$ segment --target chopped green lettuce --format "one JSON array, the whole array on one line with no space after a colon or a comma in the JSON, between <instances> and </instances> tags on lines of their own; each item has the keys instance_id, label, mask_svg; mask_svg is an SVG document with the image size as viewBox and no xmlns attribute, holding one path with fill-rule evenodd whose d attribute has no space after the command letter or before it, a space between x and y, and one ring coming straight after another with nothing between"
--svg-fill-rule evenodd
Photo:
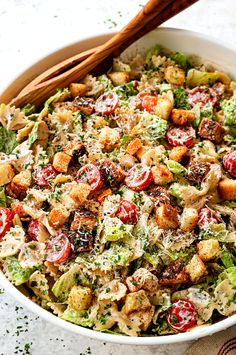
<instances>
[{"instance_id":1,"label":"chopped green lettuce","mask_svg":"<svg viewBox=\"0 0 236 355\"><path fill-rule=\"evenodd\" d=\"M190 69L187 74L186 83L187 87L191 88L202 85L213 85L216 81L220 81L223 83L228 83L229 85L230 79L225 73L224 73L216 71L217 72L206 72L195 69Z\"/></svg>"},{"instance_id":2,"label":"chopped green lettuce","mask_svg":"<svg viewBox=\"0 0 236 355\"><path fill-rule=\"evenodd\" d=\"M62 319L78 325L80 325L84 327L92 327L94 324L94 317L91 316L91 312L88 310L80 311L76 311L68 307L67 308L64 312L61 317Z\"/></svg>"},{"instance_id":3,"label":"chopped green lettuce","mask_svg":"<svg viewBox=\"0 0 236 355\"><path fill-rule=\"evenodd\" d=\"M148 113L149 112L145 112L142 117L139 123L139 124L145 128L144 134L148 134L152 140L157 141L164 137L166 133L166 131L168 127L168 123L167 121L156 116Z\"/></svg>"},{"instance_id":4,"label":"chopped green lettuce","mask_svg":"<svg viewBox=\"0 0 236 355\"><path fill-rule=\"evenodd\" d=\"M175 174L185 176L187 172L186 168L179 163L173 160L168 160L166 163L167 166L170 171Z\"/></svg>"},{"instance_id":5,"label":"chopped green lettuce","mask_svg":"<svg viewBox=\"0 0 236 355\"><path fill-rule=\"evenodd\" d=\"M219 280L220 282L226 279L228 279L231 284L235 289L236 287L236 266L231 266L233 267L230 267L224 270L219 276Z\"/></svg>"},{"instance_id":6,"label":"chopped green lettuce","mask_svg":"<svg viewBox=\"0 0 236 355\"><path fill-rule=\"evenodd\" d=\"M111 226L106 226L105 230L104 231L104 239L107 241L117 241L125 237L129 236L133 228L133 225L131 225L125 224L121 222L121 223Z\"/></svg>"},{"instance_id":7,"label":"chopped green lettuce","mask_svg":"<svg viewBox=\"0 0 236 355\"><path fill-rule=\"evenodd\" d=\"M178 52L171 54L170 58L179 66L186 71L191 67L190 63L188 59L187 55L181 52Z\"/></svg>"},{"instance_id":8,"label":"chopped green lettuce","mask_svg":"<svg viewBox=\"0 0 236 355\"><path fill-rule=\"evenodd\" d=\"M16 140L16 134L12 131L10 131L3 127L0 127L0 152L6 153L7 155L11 154L13 150L17 147L18 144Z\"/></svg>"},{"instance_id":9,"label":"chopped green lettuce","mask_svg":"<svg viewBox=\"0 0 236 355\"><path fill-rule=\"evenodd\" d=\"M70 96L70 92L67 87L63 89L58 89L56 93L52 96L48 98L44 105L44 107L48 109L49 113L50 112L52 111L52 107L53 103L59 102L63 101Z\"/></svg>"},{"instance_id":10,"label":"chopped green lettuce","mask_svg":"<svg viewBox=\"0 0 236 355\"><path fill-rule=\"evenodd\" d=\"M131 96L137 95L138 93L138 92L135 87L133 81L130 82L126 84L120 85L116 87L115 88L114 90L119 97L124 100Z\"/></svg>"},{"instance_id":11,"label":"chopped green lettuce","mask_svg":"<svg viewBox=\"0 0 236 355\"><path fill-rule=\"evenodd\" d=\"M174 99L174 107L180 109L190 110L191 108L190 104L188 103L187 96L186 92L184 88L178 88L173 91Z\"/></svg>"},{"instance_id":12,"label":"chopped green lettuce","mask_svg":"<svg viewBox=\"0 0 236 355\"><path fill-rule=\"evenodd\" d=\"M236 233L234 232L229 232L227 229L225 224L223 223L219 223L217 224L210 224L206 231L204 230L200 231L200 233L203 237L205 239L210 239L212 238L217 240L221 242L230 243L234 242L235 241Z\"/></svg>"},{"instance_id":13,"label":"chopped green lettuce","mask_svg":"<svg viewBox=\"0 0 236 355\"><path fill-rule=\"evenodd\" d=\"M231 126L236 125L236 100L234 99L230 99L228 100L222 100L220 104L221 107L224 114L224 125L229 126Z\"/></svg>"},{"instance_id":14,"label":"chopped green lettuce","mask_svg":"<svg viewBox=\"0 0 236 355\"><path fill-rule=\"evenodd\" d=\"M0 187L0 206L2 207L6 207L6 202L7 202L6 198L5 191L4 187Z\"/></svg>"},{"instance_id":15,"label":"chopped green lettuce","mask_svg":"<svg viewBox=\"0 0 236 355\"><path fill-rule=\"evenodd\" d=\"M17 258L13 256L10 256L5 258L4 263L4 267L5 273L9 279L14 285L18 286L28 281L31 275L34 271L34 269L30 268L22 268Z\"/></svg>"},{"instance_id":16,"label":"chopped green lettuce","mask_svg":"<svg viewBox=\"0 0 236 355\"><path fill-rule=\"evenodd\" d=\"M108 78L106 74L104 74L102 75L97 78L99 82L103 85L105 93L107 91L113 90L113 86L112 81Z\"/></svg>"},{"instance_id":17,"label":"chopped green lettuce","mask_svg":"<svg viewBox=\"0 0 236 355\"><path fill-rule=\"evenodd\" d=\"M36 109L35 105L30 104L26 104L21 110L24 114L26 116L27 116L31 115L35 113L35 109Z\"/></svg>"},{"instance_id":18,"label":"chopped green lettuce","mask_svg":"<svg viewBox=\"0 0 236 355\"><path fill-rule=\"evenodd\" d=\"M147 68L151 68L152 66L152 57L154 56L158 56L160 52L160 47L161 46L157 45L151 48L147 51L145 59L145 63L147 67Z\"/></svg>"},{"instance_id":19,"label":"chopped green lettuce","mask_svg":"<svg viewBox=\"0 0 236 355\"><path fill-rule=\"evenodd\" d=\"M233 267L234 265L234 257L232 253L224 246L223 247L222 251L221 249L221 253L220 257L223 264L226 268Z\"/></svg>"},{"instance_id":20,"label":"chopped green lettuce","mask_svg":"<svg viewBox=\"0 0 236 355\"><path fill-rule=\"evenodd\" d=\"M31 132L28 137L28 144L30 148L33 144L38 138L38 132L39 122L35 122L34 126Z\"/></svg>"},{"instance_id":21,"label":"chopped green lettuce","mask_svg":"<svg viewBox=\"0 0 236 355\"><path fill-rule=\"evenodd\" d=\"M72 287L77 284L80 284L84 286L90 286L90 282L89 281L83 274L79 265L78 264L74 264L70 269L70 270L65 273L58 279L57 280L53 286L52 289L53 294L62 302L66 300Z\"/></svg>"}]
</instances>

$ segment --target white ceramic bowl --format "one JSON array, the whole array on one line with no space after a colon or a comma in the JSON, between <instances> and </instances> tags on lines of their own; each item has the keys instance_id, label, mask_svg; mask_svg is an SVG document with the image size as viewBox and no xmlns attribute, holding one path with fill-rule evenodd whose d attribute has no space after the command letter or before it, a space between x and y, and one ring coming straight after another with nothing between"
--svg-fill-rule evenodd
<instances>
[{"instance_id":1,"label":"white ceramic bowl","mask_svg":"<svg viewBox=\"0 0 236 355\"><path fill-rule=\"evenodd\" d=\"M149 48L156 44L159 44L174 51L181 51L201 57L204 62L212 63L216 68L220 68L236 80L236 68L235 64L236 58L236 52L224 46L220 43L204 35L188 31L168 28L161 28L150 33L132 45L129 49L124 52L123 56L126 57L132 56L138 52L143 53ZM219 322L209 326L205 326L189 332L173 335L150 337L138 337L118 336L95 331L78 326L60 319L54 315L40 307L26 297L11 284L0 271L0 284L17 300L30 310L50 322L60 327L75 333L108 342L137 345L152 345L176 343L195 339L206 336L225 329L236 324L236 314ZM32 79L47 68L70 56L103 43L106 39L110 38L113 34L107 34L87 39L61 49L54 53L39 61L15 79L4 91L0 96L0 102L7 102L13 97Z\"/></svg>"}]
</instances>

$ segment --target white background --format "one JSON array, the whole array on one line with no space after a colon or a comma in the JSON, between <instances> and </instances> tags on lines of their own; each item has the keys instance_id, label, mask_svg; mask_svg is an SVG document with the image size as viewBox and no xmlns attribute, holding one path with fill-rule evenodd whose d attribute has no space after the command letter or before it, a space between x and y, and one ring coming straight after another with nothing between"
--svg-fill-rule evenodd
<instances>
[{"instance_id":1,"label":"white background","mask_svg":"<svg viewBox=\"0 0 236 355\"><path fill-rule=\"evenodd\" d=\"M0 0L0 91L20 73L38 59L55 50L80 39L92 35L108 31L119 30L140 8L145 0L121 0L117 1L111 0ZM27 343L30 348L29 353L36 355L90 355L119 355L123 354L136 355L161 355L181 355L190 344L183 344L141 348L103 343L71 334L43 321L23 308L2 290L0 294L0 355L27 354ZM236 0L202 0L170 21L165 25L201 32L212 36L236 49Z\"/></svg>"}]
</instances>

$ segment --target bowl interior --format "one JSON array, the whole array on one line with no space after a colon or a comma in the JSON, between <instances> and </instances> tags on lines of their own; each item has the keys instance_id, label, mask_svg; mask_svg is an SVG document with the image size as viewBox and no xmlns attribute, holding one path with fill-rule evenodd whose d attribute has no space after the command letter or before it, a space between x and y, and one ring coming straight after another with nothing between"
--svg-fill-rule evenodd
<instances>
[{"instance_id":1,"label":"bowl interior","mask_svg":"<svg viewBox=\"0 0 236 355\"><path fill-rule=\"evenodd\" d=\"M157 44L174 51L182 51L191 55L195 55L200 57L202 62L212 64L217 68L229 74L234 79L236 79L236 67L235 65L236 53L229 48L225 47L218 42L200 34L188 31L166 28L161 28L151 32L128 48L122 55L123 59L127 59L132 56L138 53L144 54L147 49ZM63 328L75 333L106 341L125 344L140 345L149 345L166 344L191 340L215 333L228 327L236 323L236 314L230 317L210 326L202 327L186 333L174 335L137 338L133 337L119 336L98 332L75 325L62 320L35 304L14 287L0 271L0 284L20 302L32 311L47 320ZM20 75L11 83L6 88L0 96L0 102L8 102L31 80L49 67L56 64L62 60L77 53L101 44L114 34L106 34L99 36L87 39L61 49L40 60Z\"/></svg>"}]
</instances>

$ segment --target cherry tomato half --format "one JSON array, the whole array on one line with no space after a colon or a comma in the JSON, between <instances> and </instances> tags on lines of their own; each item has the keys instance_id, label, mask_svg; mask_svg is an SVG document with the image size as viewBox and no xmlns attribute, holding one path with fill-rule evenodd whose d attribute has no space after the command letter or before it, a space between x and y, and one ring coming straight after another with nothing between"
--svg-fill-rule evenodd
<instances>
[{"instance_id":1,"label":"cherry tomato half","mask_svg":"<svg viewBox=\"0 0 236 355\"><path fill-rule=\"evenodd\" d=\"M3 238L7 231L8 232L12 226L12 222L14 215L14 213L10 210L9 209L4 207L0 207L0 240Z\"/></svg>"},{"instance_id":2,"label":"cherry tomato half","mask_svg":"<svg viewBox=\"0 0 236 355\"><path fill-rule=\"evenodd\" d=\"M148 111L150 113L155 113L156 105L157 105L158 97L150 95L146 95L142 97L142 109Z\"/></svg>"},{"instance_id":3,"label":"cherry tomato half","mask_svg":"<svg viewBox=\"0 0 236 355\"><path fill-rule=\"evenodd\" d=\"M29 239L32 240L36 241L38 240L39 230L39 221L37 220L33 220L29 223L28 227L28 231Z\"/></svg>"},{"instance_id":4,"label":"cherry tomato half","mask_svg":"<svg viewBox=\"0 0 236 355\"><path fill-rule=\"evenodd\" d=\"M166 136L169 143L173 146L180 146L184 145L188 146L188 147L193 145L195 142L196 137L196 133L193 127L190 126L180 127L171 126L168 130Z\"/></svg>"},{"instance_id":5,"label":"cherry tomato half","mask_svg":"<svg viewBox=\"0 0 236 355\"><path fill-rule=\"evenodd\" d=\"M236 177L236 150L231 150L224 156L223 161L224 168L228 171L231 176Z\"/></svg>"},{"instance_id":6,"label":"cherry tomato half","mask_svg":"<svg viewBox=\"0 0 236 355\"><path fill-rule=\"evenodd\" d=\"M202 107L206 105L207 104L209 104L213 106L217 101L218 100L218 96L215 90L213 88L203 87L196 87L189 91L188 101L193 108L198 102L201 106Z\"/></svg>"},{"instance_id":7,"label":"cherry tomato half","mask_svg":"<svg viewBox=\"0 0 236 355\"><path fill-rule=\"evenodd\" d=\"M91 188L93 191L98 190L102 183L102 176L100 171L98 167L92 164L87 164L78 170L77 175L77 182L83 182L89 184Z\"/></svg>"},{"instance_id":8,"label":"cherry tomato half","mask_svg":"<svg viewBox=\"0 0 236 355\"><path fill-rule=\"evenodd\" d=\"M99 97L96 102L95 107L95 111L103 115L108 115L113 113L118 106L119 102L119 98L117 94L115 93L107 93L109 94L104 94Z\"/></svg>"},{"instance_id":9,"label":"cherry tomato half","mask_svg":"<svg viewBox=\"0 0 236 355\"><path fill-rule=\"evenodd\" d=\"M45 167L36 169L33 174L33 177L36 184L40 186L48 186L51 180L53 180L58 174L58 173L51 164L50 164Z\"/></svg>"},{"instance_id":10,"label":"cherry tomato half","mask_svg":"<svg viewBox=\"0 0 236 355\"><path fill-rule=\"evenodd\" d=\"M219 221L220 221L218 217L214 211L207 207L203 208L202 208L199 213L198 226L201 229L205 229L209 228L210 225L219 223Z\"/></svg>"},{"instance_id":11,"label":"cherry tomato half","mask_svg":"<svg viewBox=\"0 0 236 355\"><path fill-rule=\"evenodd\" d=\"M122 200L116 213L116 217L117 217L125 224L136 224L139 218L139 211L137 207L134 203L127 200Z\"/></svg>"},{"instance_id":12,"label":"cherry tomato half","mask_svg":"<svg viewBox=\"0 0 236 355\"><path fill-rule=\"evenodd\" d=\"M23 207L23 203L21 202L16 202L18 203L14 203L11 205L11 209L14 215L15 214L16 214L21 218L27 217L28 215L25 211Z\"/></svg>"},{"instance_id":13,"label":"cherry tomato half","mask_svg":"<svg viewBox=\"0 0 236 355\"><path fill-rule=\"evenodd\" d=\"M197 314L196 309L193 303L186 299L180 299L178 300L173 302L171 309L168 311L167 320L167 321L171 328L175 330L177 332L184 332L186 331L195 325L196 325L197 321Z\"/></svg>"},{"instance_id":14,"label":"cherry tomato half","mask_svg":"<svg viewBox=\"0 0 236 355\"><path fill-rule=\"evenodd\" d=\"M140 191L145 189L151 184L153 177L151 170L149 167L143 164L136 164L135 166L131 168L128 172L128 176L125 178L125 182L128 187L136 191Z\"/></svg>"},{"instance_id":15,"label":"cherry tomato half","mask_svg":"<svg viewBox=\"0 0 236 355\"><path fill-rule=\"evenodd\" d=\"M45 252L47 256L46 255L46 260L50 262L55 264L59 264L65 261L69 256L71 249L71 245L69 240L66 235L62 234L59 235L48 240L47 239Z\"/></svg>"}]
</instances>

